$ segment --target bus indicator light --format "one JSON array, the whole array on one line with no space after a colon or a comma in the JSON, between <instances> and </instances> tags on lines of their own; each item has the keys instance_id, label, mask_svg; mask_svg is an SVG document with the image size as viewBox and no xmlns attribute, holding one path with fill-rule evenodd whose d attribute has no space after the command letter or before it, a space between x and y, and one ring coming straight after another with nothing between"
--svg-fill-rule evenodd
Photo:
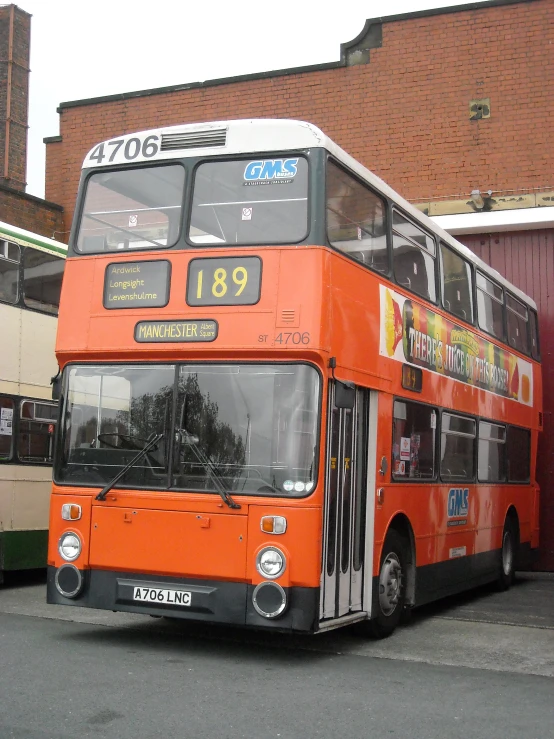
<instances>
[{"instance_id":1,"label":"bus indicator light","mask_svg":"<svg viewBox=\"0 0 554 739\"><path fill-rule=\"evenodd\" d=\"M417 368L407 364L402 364L402 388L417 392L422 392L422 368Z\"/></svg>"},{"instance_id":2,"label":"bus indicator light","mask_svg":"<svg viewBox=\"0 0 554 739\"><path fill-rule=\"evenodd\" d=\"M261 518L261 530L267 533L275 534L276 535L285 533L287 528L287 521L285 517L281 516L265 516Z\"/></svg>"},{"instance_id":3,"label":"bus indicator light","mask_svg":"<svg viewBox=\"0 0 554 739\"><path fill-rule=\"evenodd\" d=\"M81 518L82 512L81 506L77 504L63 504L62 509L61 516L63 520L78 520Z\"/></svg>"}]
</instances>

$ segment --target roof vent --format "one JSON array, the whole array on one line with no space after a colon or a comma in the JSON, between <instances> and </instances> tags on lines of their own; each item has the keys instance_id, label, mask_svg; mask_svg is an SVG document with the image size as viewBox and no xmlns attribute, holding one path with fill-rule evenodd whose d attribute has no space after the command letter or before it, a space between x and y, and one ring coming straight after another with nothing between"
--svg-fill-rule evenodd
<instances>
[{"instance_id":1,"label":"roof vent","mask_svg":"<svg viewBox=\"0 0 554 739\"><path fill-rule=\"evenodd\" d=\"M226 140L227 128L226 128L162 134L161 151L202 148L223 147L226 145Z\"/></svg>"}]
</instances>

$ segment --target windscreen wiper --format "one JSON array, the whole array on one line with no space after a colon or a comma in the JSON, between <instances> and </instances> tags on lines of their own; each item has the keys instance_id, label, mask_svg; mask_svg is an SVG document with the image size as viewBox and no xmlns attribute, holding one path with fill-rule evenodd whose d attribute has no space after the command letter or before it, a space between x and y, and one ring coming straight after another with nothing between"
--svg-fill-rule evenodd
<instances>
[{"instance_id":1,"label":"windscreen wiper","mask_svg":"<svg viewBox=\"0 0 554 739\"><path fill-rule=\"evenodd\" d=\"M164 433L157 434L153 433L149 438L145 446L139 452L100 492L96 497L96 500L105 500L105 498L108 493L121 478L141 459L164 437Z\"/></svg>"},{"instance_id":2,"label":"windscreen wiper","mask_svg":"<svg viewBox=\"0 0 554 739\"><path fill-rule=\"evenodd\" d=\"M177 431L179 439L190 447L198 461L211 476L213 480L215 488L222 499L231 509L240 509L241 505L235 502L225 488L213 463L202 451L198 445L199 438L188 432L186 428L187 423L189 396L185 393L180 416L179 427Z\"/></svg>"},{"instance_id":3,"label":"windscreen wiper","mask_svg":"<svg viewBox=\"0 0 554 739\"><path fill-rule=\"evenodd\" d=\"M240 509L242 506L234 501L219 478L219 474L214 465L204 454L199 447L195 440L197 438L183 430L185 437L185 443L189 446L200 463L211 475L215 488L224 502L232 509Z\"/></svg>"}]
</instances>

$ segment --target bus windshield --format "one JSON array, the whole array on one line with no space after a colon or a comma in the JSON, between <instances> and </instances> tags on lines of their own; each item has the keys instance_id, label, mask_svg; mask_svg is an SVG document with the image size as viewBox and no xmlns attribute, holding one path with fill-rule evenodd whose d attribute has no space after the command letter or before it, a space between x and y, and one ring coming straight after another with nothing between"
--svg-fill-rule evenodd
<instances>
[{"instance_id":1,"label":"bus windshield","mask_svg":"<svg viewBox=\"0 0 554 739\"><path fill-rule=\"evenodd\" d=\"M175 244L179 236L184 189L185 171L181 164L163 165L95 173L86 181L86 192L77 240L77 250L86 253L128 249L168 247Z\"/></svg>"},{"instance_id":2,"label":"bus windshield","mask_svg":"<svg viewBox=\"0 0 554 739\"><path fill-rule=\"evenodd\" d=\"M228 244L271 244L296 243L306 238L308 229L308 164L306 159L296 156L281 158L207 162L200 165L195 173L189 240L193 245Z\"/></svg>"},{"instance_id":3,"label":"bus windshield","mask_svg":"<svg viewBox=\"0 0 554 739\"><path fill-rule=\"evenodd\" d=\"M319 417L319 377L315 369L307 365L227 365L71 366L68 371L61 437L62 452L55 477L61 483L98 485L109 482L144 446L151 433L164 434L162 441L119 481L118 486L220 493L222 487L234 495L246 494L300 496L309 494L315 488Z\"/></svg>"}]
</instances>

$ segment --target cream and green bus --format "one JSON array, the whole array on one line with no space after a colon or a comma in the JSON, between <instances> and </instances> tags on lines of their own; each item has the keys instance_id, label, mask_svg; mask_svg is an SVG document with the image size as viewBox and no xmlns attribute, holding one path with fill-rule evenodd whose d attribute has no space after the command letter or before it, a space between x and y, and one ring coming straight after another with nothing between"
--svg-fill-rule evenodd
<instances>
[{"instance_id":1,"label":"cream and green bus","mask_svg":"<svg viewBox=\"0 0 554 739\"><path fill-rule=\"evenodd\" d=\"M52 401L51 378L58 371L54 351L60 290L67 247L63 244L0 221L0 584L8 571L46 567L47 536L52 456L58 403Z\"/></svg>"}]
</instances>

